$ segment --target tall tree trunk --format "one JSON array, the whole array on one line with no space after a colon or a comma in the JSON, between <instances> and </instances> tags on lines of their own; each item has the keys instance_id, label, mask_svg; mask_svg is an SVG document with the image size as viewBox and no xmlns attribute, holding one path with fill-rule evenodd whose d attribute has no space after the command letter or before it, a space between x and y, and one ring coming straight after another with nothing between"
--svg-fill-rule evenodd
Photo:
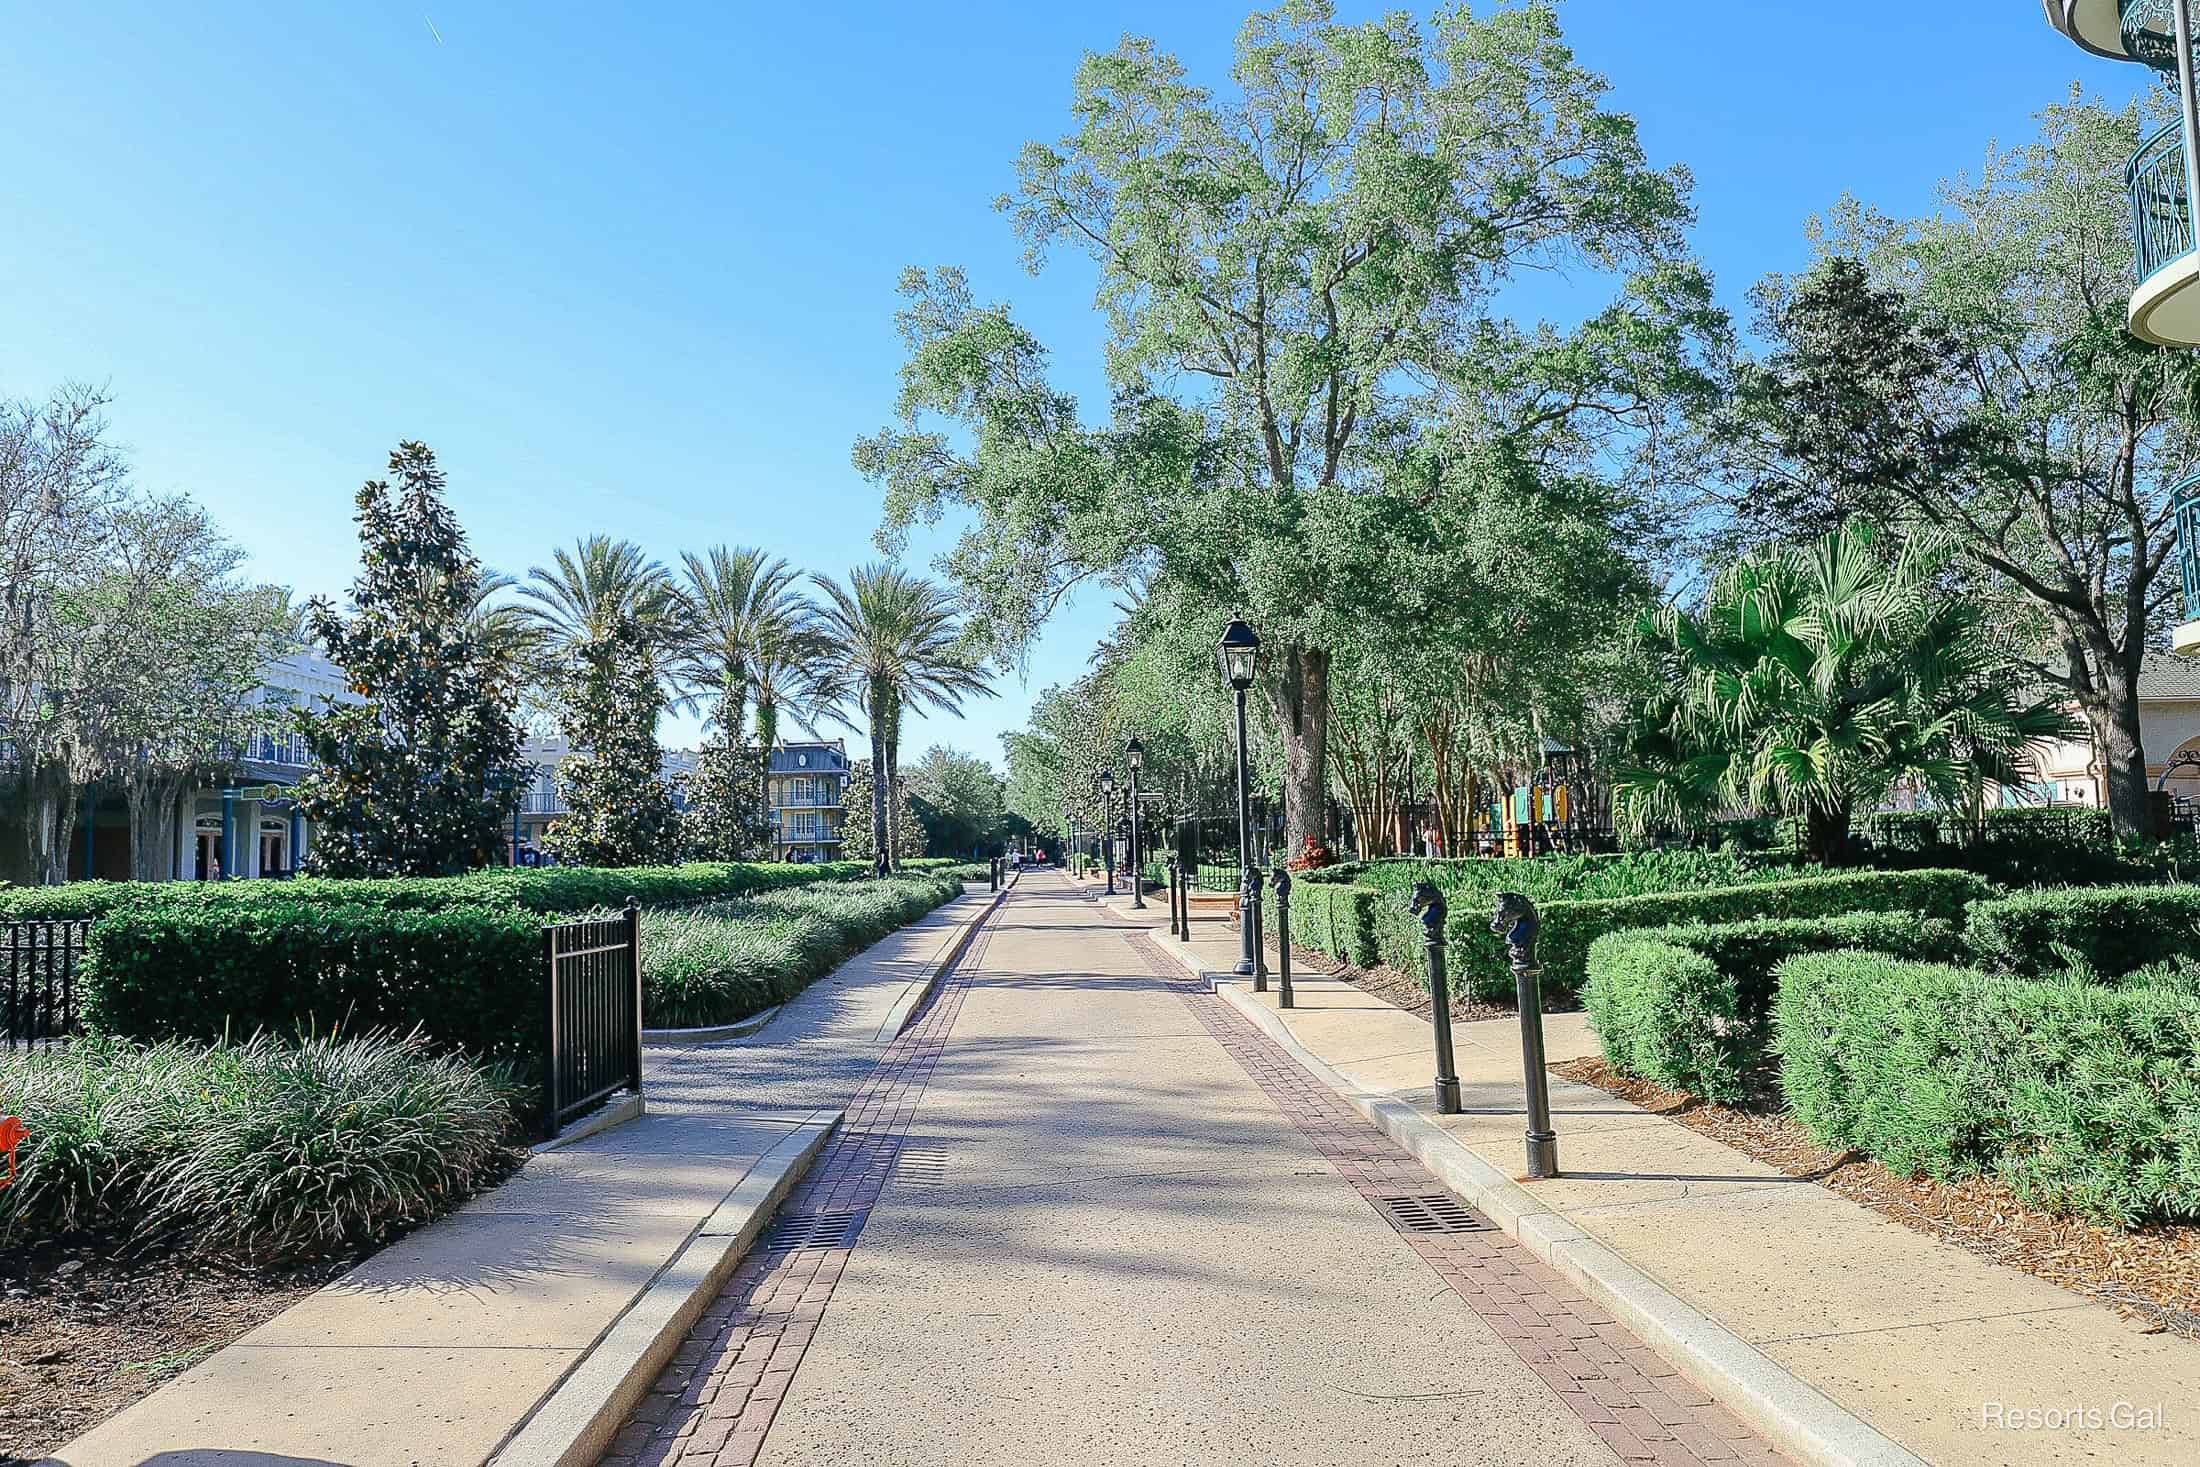
<instances>
[{"instance_id":1,"label":"tall tree trunk","mask_svg":"<svg viewBox=\"0 0 2200 1467\"><path fill-rule=\"evenodd\" d=\"M28 843L28 866L34 884L59 885L66 881L70 846L75 833L81 789L58 761L48 761L30 781L26 801L26 832Z\"/></svg>"},{"instance_id":2,"label":"tall tree trunk","mask_svg":"<svg viewBox=\"0 0 2200 1467\"><path fill-rule=\"evenodd\" d=\"M887 754L891 709L887 694L874 678L871 690L870 738L872 755L872 822L874 863L882 853L890 851L888 827Z\"/></svg>"},{"instance_id":3,"label":"tall tree trunk","mask_svg":"<svg viewBox=\"0 0 2200 1467\"><path fill-rule=\"evenodd\" d=\"M1806 813L1807 852L1811 859L1823 865L1835 865L1844 862L1848 853L1851 814L1847 808L1827 809L1812 807Z\"/></svg>"},{"instance_id":4,"label":"tall tree trunk","mask_svg":"<svg viewBox=\"0 0 2200 1467\"><path fill-rule=\"evenodd\" d=\"M2136 667L2103 657L2096 694L2082 700L2082 710L2091 731L2096 755L2103 769L2104 798L2115 834L2120 838L2142 838L2153 836L2149 804L2149 786L2139 713Z\"/></svg>"},{"instance_id":5,"label":"tall tree trunk","mask_svg":"<svg viewBox=\"0 0 2200 1467\"><path fill-rule=\"evenodd\" d=\"M898 769L899 735L897 706L895 724L889 735L886 745L887 816L889 836L888 853L890 868L899 870L901 865L900 838L901 794Z\"/></svg>"},{"instance_id":6,"label":"tall tree trunk","mask_svg":"<svg viewBox=\"0 0 2200 1467\"><path fill-rule=\"evenodd\" d=\"M1286 810L1286 840L1290 856L1296 856L1309 836L1319 836L1326 785L1327 736L1330 708L1328 682L1332 654L1322 649L1291 646L1283 648L1272 687L1272 700L1284 746L1283 796Z\"/></svg>"}]
</instances>

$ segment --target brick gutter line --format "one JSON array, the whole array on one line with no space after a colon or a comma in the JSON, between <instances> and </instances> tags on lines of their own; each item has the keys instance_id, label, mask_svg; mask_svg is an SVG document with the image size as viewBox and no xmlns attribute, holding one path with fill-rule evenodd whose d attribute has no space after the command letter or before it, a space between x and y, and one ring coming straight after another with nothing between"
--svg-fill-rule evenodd
<instances>
[{"instance_id":1,"label":"brick gutter line","mask_svg":"<svg viewBox=\"0 0 2200 1467\"><path fill-rule=\"evenodd\" d=\"M1154 944L1224 999L1308 1070L1530 1252L1579 1288L1778 1449L1813 1467L1926 1467L1928 1463L1759 1351L1736 1333L1683 1300L1494 1168L1405 1101L1357 1086L1300 1043L1278 1015L1232 975L1206 970L1178 944L1154 932Z\"/></svg>"},{"instance_id":2,"label":"brick gutter line","mask_svg":"<svg viewBox=\"0 0 2200 1467\"><path fill-rule=\"evenodd\" d=\"M491 1467L593 1467L743 1259L843 1121L842 1110L815 1113L755 1165L677 1254L592 1346L489 1459ZM925 981L913 985L886 1021L893 1036L907 1029L1006 896L1005 889L981 906L931 960Z\"/></svg>"}]
</instances>

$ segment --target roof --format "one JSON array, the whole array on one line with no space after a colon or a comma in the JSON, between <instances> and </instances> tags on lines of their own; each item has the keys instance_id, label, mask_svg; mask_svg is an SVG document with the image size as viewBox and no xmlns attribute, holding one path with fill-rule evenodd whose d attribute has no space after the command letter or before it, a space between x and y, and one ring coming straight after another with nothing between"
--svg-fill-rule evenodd
<instances>
[{"instance_id":1,"label":"roof","mask_svg":"<svg viewBox=\"0 0 2200 1467\"><path fill-rule=\"evenodd\" d=\"M844 745L838 741L829 742L815 741L782 744L772 750L769 768L771 773L819 773L846 772L849 767Z\"/></svg>"},{"instance_id":2,"label":"roof","mask_svg":"<svg viewBox=\"0 0 2200 1467\"><path fill-rule=\"evenodd\" d=\"M2200 701L2200 658L2188 658L2169 653L2149 653L2142 661L2138 690L2141 701Z\"/></svg>"}]
</instances>

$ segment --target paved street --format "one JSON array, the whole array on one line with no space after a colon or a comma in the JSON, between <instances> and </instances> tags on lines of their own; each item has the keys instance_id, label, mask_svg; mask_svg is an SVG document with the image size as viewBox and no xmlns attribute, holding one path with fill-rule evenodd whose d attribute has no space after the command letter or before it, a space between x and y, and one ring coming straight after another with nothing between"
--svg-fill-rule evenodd
<instances>
[{"instance_id":1,"label":"paved street","mask_svg":"<svg viewBox=\"0 0 2200 1467\"><path fill-rule=\"evenodd\" d=\"M605 1463L1052 1463L1079 1454L1106 1461L1194 1463L1764 1461L1779 1460L1558 1279L1494 1230L1406 1237L1370 1199L1441 1193L1430 1177L1220 1002L1183 980L1151 946L1052 873L1028 875L920 1020L895 1044L851 1104L847 1126L783 1210L782 1231L742 1265Z\"/></svg>"}]
</instances>

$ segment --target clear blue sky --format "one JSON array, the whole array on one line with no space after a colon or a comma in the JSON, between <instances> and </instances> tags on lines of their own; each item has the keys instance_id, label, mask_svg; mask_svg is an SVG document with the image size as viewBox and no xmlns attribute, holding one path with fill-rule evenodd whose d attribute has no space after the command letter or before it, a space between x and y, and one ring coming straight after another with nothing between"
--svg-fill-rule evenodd
<instances>
[{"instance_id":1,"label":"clear blue sky","mask_svg":"<svg viewBox=\"0 0 2200 1467\"><path fill-rule=\"evenodd\" d=\"M661 558L719 541L762 544L806 567L838 572L872 555L876 496L847 466L850 441L888 421L898 363L892 284L903 265L964 264L981 296L1012 300L1090 408L1104 404L1089 267L1068 258L1029 278L1006 223L990 209L1022 141L1061 133L1076 59L1129 31L1155 35L1204 81L1222 84L1241 2L553 5L53 5L0 1L0 134L11 140L0 186L0 393L31 397L66 379L109 385L114 425L146 488L196 495L252 554L256 574L311 592L340 592L353 571L350 496L401 437L426 439L450 472L455 503L485 559L515 573L588 531L633 537ZM1845 189L1898 212L1924 209L1936 179L1976 165L1988 140L2022 138L2031 112L2079 80L2115 99L2144 83L2140 71L2087 57L2048 29L2034 0L1849 8L1796 0L1569 0L1562 13L1578 53L1608 77L1659 161L1686 160L1698 175L1699 247L1738 313L1751 281L1806 260L1801 224ZM1021 725L1034 692L1077 673L1108 617L1101 595L1058 621L1030 673L962 720L914 731L998 759L998 732ZM1527 298L1557 317L1576 314L1563 283L1541 283Z\"/></svg>"}]
</instances>

